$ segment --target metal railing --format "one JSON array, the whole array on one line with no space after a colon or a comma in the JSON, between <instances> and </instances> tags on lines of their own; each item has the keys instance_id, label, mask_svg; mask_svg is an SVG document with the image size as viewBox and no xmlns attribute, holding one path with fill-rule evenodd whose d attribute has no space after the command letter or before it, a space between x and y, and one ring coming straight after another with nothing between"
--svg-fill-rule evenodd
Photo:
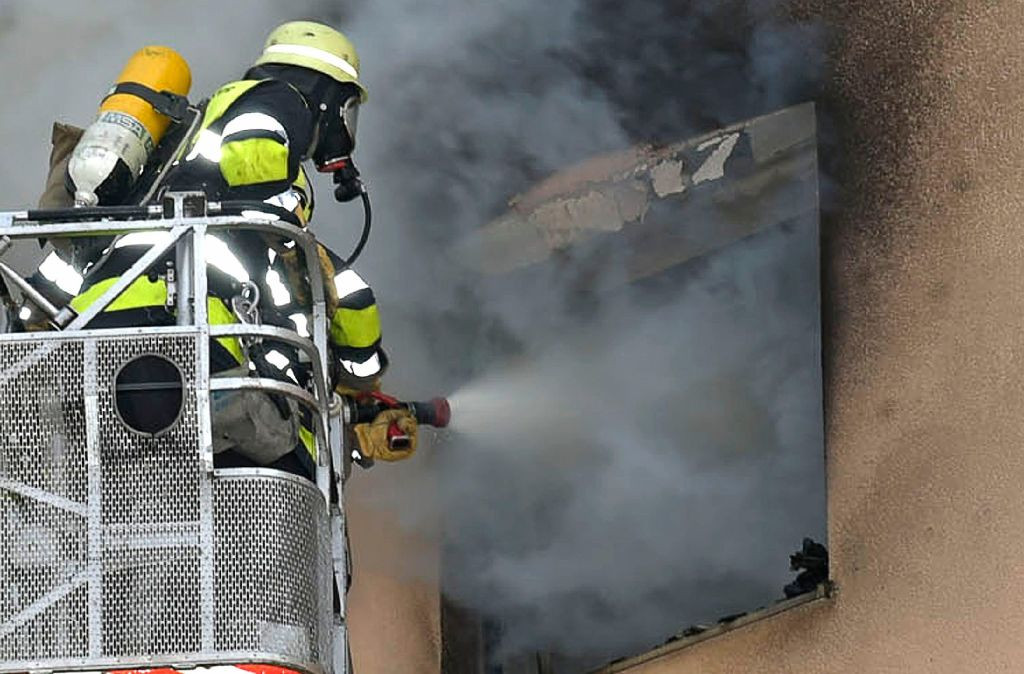
<instances>
[{"instance_id":1,"label":"metal railing","mask_svg":"<svg viewBox=\"0 0 1024 674\"><path fill-rule=\"evenodd\" d=\"M35 670L92 670L250 663L277 664L307 672L345 674L348 666L344 617L347 553L341 494L346 465L343 429L329 382L325 294L316 238L302 227L254 211L228 215L228 204L208 203L200 193L170 193L160 206L104 211L77 211L78 221L61 220L61 213L0 213L0 255L17 239L106 236L153 230L167 233L81 313L50 305L6 264L0 273L49 316L53 331L0 334L0 672ZM225 230L246 230L288 239L302 252L309 288L312 339L284 327L260 324L209 325L206 235ZM316 452L314 481L268 468L216 468L210 398L218 391L257 391L289 398L313 420ZM127 361L154 353L172 362L183 375L182 411L173 428L156 438L134 433L116 413L116 375ZM309 360L310 386L259 376L211 377L211 339L269 340L294 348ZM174 255L173 297L176 325L94 329L88 325L156 262Z\"/></svg>"}]
</instances>

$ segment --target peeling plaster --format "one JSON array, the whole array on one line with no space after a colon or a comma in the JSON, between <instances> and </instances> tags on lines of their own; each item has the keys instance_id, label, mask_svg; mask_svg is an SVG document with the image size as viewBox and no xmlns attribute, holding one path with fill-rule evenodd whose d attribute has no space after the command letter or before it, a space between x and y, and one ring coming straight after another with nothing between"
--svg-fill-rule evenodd
<instances>
[{"instance_id":1,"label":"peeling plaster","mask_svg":"<svg viewBox=\"0 0 1024 674\"><path fill-rule=\"evenodd\" d=\"M814 141L815 117L813 104L802 104L656 150L645 146L591 159L555 174L528 191L509 200L509 211L466 237L457 245L460 259L486 273L501 273L546 260L553 251L562 250L599 234L609 234L628 229L630 223L643 222L654 201L689 192L701 184L725 178L727 164L744 134L749 138L762 173L744 178L744 184L759 189L775 183L780 171L786 175L804 175L805 169L814 172L814 155L804 158L805 145ZM793 152L801 160L786 159ZM684 198L674 199L683 207ZM699 164L695 173L689 171Z\"/></svg>"},{"instance_id":2,"label":"peeling plaster","mask_svg":"<svg viewBox=\"0 0 1024 674\"><path fill-rule=\"evenodd\" d=\"M701 152L716 145L717 147L694 174L692 180L695 185L708 181L722 178L725 174L725 163L731 155L740 137L740 133L734 133L726 136L714 138L703 143L696 149Z\"/></svg>"},{"instance_id":3,"label":"peeling plaster","mask_svg":"<svg viewBox=\"0 0 1024 674\"><path fill-rule=\"evenodd\" d=\"M640 181L631 181L598 191L592 190L578 197L557 200L541 205L527 217L543 234L548 245L553 249L563 248L574 242L595 232L613 232L621 230L625 223L640 220L647 211L649 203L649 191Z\"/></svg>"},{"instance_id":4,"label":"peeling plaster","mask_svg":"<svg viewBox=\"0 0 1024 674\"><path fill-rule=\"evenodd\" d=\"M681 160L664 161L650 170L650 176L655 194L660 198L679 193L685 191L684 165Z\"/></svg>"}]
</instances>

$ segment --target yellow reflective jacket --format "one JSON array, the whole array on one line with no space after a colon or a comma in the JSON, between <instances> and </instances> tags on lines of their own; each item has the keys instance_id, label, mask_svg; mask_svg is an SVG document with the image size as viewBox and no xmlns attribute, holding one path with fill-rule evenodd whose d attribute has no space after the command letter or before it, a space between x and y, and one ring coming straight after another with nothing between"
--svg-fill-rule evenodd
<instances>
[{"instance_id":1,"label":"yellow reflective jacket","mask_svg":"<svg viewBox=\"0 0 1024 674\"><path fill-rule=\"evenodd\" d=\"M176 321L174 314L166 308L167 296L167 287L164 279L142 276L131 284L90 323L90 327L119 327L173 325ZM211 363L213 371L230 368L245 362L244 352L237 338L219 338L211 342ZM71 307L81 314L119 280L116 276L101 280L87 287L71 301ZM207 303L209 324L218 325L237 323L237 319L223 300L210 296Z\"/></svg>"},{"instance_id":2,"label":"yellow reflective jacket","mask_svg":"<svg viewBox=\"0 0 1024 674\"><path fill-rule=\"evenodd\" d=\"M285 82L273 79L232 81L218 89L208 102L198 131L186 146L179 164L167 178L170 186L204 189L211 198L262 200L295 212L305 224L313 215L314 201L312 187L301 163L312 142L314 117L300 93ZM320 261L324 279L330 321L329 336L343 374L355 382L374 382L382 373L386 359L381 348L381 328L378 310L372 289L351 269L342 269L339 257L321 246ZM294 272L289 274L293 293L301 287L300 266L295 256L283 255Z\"/></svg>"},{"instance_id":3,"label":"yellow reflective jacket","mask_svg":"<svg viewBox=\"0 0 1024 674\"><path fill-rule=\"evenodd\" d=\"M300 164L312 141L314 117L301 94L285 82L271 79L232 81L218 89L207 103L199 129L186 145L178 164L167 177L167 184L173 188L203 189L211 199L239 199L267 201L294 211L306 223L311 218L314 204L309 180Z\"/></svg>"}]
</instances>

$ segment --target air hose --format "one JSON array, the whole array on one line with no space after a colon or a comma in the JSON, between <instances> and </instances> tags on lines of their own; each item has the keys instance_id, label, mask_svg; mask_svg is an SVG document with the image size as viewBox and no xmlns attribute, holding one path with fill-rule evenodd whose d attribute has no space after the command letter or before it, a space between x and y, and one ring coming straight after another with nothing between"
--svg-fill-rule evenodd
<instances>
[{"instance_id":1,"label":"air hose","mask_svg":"<svg viewBox=\"0 0 1024 674\"><path fill-rule=\"evenodd\" d=\"M372 210L367 190L364 185L360 191L360 195L363 206L364 214L364 224L360 238L352 252L344 262L344 266L348 267L352 265L362 252L366 245L370 234L372 223Z\"/></svg>"}]
</instances>

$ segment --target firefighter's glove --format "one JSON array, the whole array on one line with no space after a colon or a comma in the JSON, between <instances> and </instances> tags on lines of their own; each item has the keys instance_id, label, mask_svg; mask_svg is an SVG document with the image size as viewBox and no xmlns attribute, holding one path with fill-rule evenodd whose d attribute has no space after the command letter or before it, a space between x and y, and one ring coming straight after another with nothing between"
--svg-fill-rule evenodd
<instances>
[{"instance_id":1,"label":"firefighter's glove","mask_svg":"<svg viewBox=\"0 0 1024 674\"><path fill-rule=\"evenodd\" d=\"M381 412L371 423L355 425L353 429L358 440L360 452L364 458L392 462L406 459L412 456L416 450L418 427L416 420L408 410L400 409L391 409Z\"/></svg>"}]
</instances>

